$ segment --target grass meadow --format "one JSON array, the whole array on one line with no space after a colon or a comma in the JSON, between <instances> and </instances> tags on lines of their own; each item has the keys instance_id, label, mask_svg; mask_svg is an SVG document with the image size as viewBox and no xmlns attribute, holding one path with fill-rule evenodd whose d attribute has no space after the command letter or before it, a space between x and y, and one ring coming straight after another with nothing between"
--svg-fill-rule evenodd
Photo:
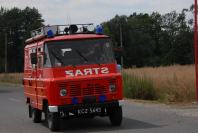
<instances>
[{"instance_id":1,"label":"grass meadow","mask_svg":"<svg viewBox=\"0 0 198 133\"><path fill-rule=\"evenodd\" d=\"M150 67L144 68L137 68L127 69L123 70L124 88L124 93L127 98L143 99L150 100L156 100L167 103L168 102L190 102L195 101L196 98L195 93L195 70L194 65L188 65L184 66L174 65L176 66L162 67L158 67L154 68Z\"/></svg>"},{"instance_id":2,"label":"grass meadow","mask_svg":"<svg viewBox=\"0 0 198 133\"><path fill-rule=\"evenodd\" d=\"M3 84L1 83L6 84L22 84L22 82L23 74L21 73L1 73L0 76L0 84Z\"/></svg>"},{"instance_id":3,"label":"grass meadow","mask_svg":"<svg viewBox=\"0 0 198 133\"><path fill-rule=\"evenodd\" d=\"M158 67L154 68L150 67L142 68L138 68L124 69L122 73L123 73L124 92L124 96L127 98L146 100L156 100L160 102L166 103L175 102L190 102L195 101L196 98L195 93L195 70L194 65L188 65L184 66L176 65L175 66L163 67ZM0 75L0 83L22 84L23 73L15 73L7 74L3 73L1 74Z\"/></svg>"}]
</instances>

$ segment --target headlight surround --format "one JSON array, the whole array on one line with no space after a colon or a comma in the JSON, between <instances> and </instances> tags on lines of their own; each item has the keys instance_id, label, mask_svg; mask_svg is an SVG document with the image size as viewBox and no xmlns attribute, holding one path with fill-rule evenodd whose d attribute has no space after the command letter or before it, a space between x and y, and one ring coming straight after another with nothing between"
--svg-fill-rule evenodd
<instances>
[{"instance_id":1,"label":"headlight surround","mask_svg":"<svg viewBox=\"0 0 198 133\"><path fill-rule=\"evenodd\" d=\"M62 96L62 97L67 95L67 91L66 88L61 88L60 91L60 96Z\"/></svg>"},{"instance_id":2,"label":"headlight surround","mask_svg":"<svg viewBox=\"0 0 198 133\"><path fill-rule=\"evenodd\" d=\"M111 92L115 92L116 90L116 85L114 84L110 84L109 87L109 91Z\"/></svg>"}]
</instances>

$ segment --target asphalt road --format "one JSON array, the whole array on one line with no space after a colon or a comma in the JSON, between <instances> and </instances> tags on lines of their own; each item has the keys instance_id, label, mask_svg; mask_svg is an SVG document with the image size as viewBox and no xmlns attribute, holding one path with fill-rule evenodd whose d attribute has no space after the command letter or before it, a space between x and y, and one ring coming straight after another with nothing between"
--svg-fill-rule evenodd
<instances>
[{"instance_id":1,"label":"asphalt road","mask_svg":"<svg viewBox=\"0 0 198 133\"><path fill-rule=\"evenodd\" d=\"M139 133L198 133L198 106L194 105L195 106L187 106L171 107L164 105L143 103L139 103L128 100L124 100L123 110L124 116L122 126L120 127L112 127L109 122L108 118L101 118L97 117L93 119L80 119L66 120L62 121L62 123L60 132L77 132L81 133L96 132L106 132ZM25 104L23 93L23 87L6 87L0 86L0 133L46 133L50 132L46 125L42 123L37 124L33 123L31 119L28 118L27 108Z\"/></svg>"}]
</instances>

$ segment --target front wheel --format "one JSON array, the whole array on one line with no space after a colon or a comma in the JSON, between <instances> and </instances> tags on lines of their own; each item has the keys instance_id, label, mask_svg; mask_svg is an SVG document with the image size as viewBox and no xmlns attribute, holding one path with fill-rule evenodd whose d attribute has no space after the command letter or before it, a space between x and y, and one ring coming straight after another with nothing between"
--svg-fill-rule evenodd
<instances>
[{"instance_id":1,"label":"front wheel","mask_svg":"<svg viewBox=\"0 0 198 133\"><path fill-rule=\"evenodd\" d=\"M58 131L60 128L60 114L58 113L52 113L48 111L50 110L48 110L46 115L47 119L46 117L47 121L48 127L51 131Z\"/></svg>"},{"instance_id":2,"label":"front wheel","mask_svg":"<svg viewBox=\"0 0 198 133\"><path fill-rule=\"evenodd\" d=\"M113 126L120 126L122 122L122 116L123 118L122 113L122 107L117 107L109 109L109 117L110 121Z\"/></svg>"}]
</instances>

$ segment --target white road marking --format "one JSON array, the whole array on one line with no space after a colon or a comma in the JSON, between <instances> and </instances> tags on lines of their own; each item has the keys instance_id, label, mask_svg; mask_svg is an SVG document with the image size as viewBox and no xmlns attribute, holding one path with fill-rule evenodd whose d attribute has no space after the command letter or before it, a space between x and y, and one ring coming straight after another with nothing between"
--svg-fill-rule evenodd
<instances>
[{"instance_id":1,"label":"white road marking","mask_svg":"<svg viewBox=\"0 0 198 133\"><path fill-rule=\"evenodd\" d=\"M14 98L9 98L9 100L15 102L19 103L24 102L22 100Z\"/></svg>"}]
</instances>

